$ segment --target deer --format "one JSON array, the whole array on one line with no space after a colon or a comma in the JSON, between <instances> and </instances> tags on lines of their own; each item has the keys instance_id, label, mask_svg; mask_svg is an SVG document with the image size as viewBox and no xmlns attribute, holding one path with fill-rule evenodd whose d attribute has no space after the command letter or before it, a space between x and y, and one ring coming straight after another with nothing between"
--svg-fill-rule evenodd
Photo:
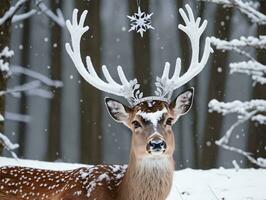
<instances>
[{"instance_id":1,"label":"deer","mask_svg":"<svg viewBox=\"0 0 266 200\"><path fill-rule=\"evenodd\" d=\"M204 50L201 60L199 55L200 47L200 39L207 25L206 19L201 25L201 18L195 19L192 10L189 5L185 6L187 13L182 7L179 11L186 25L179 24L178 28L184 32L190 40L192 49L191 63L187 71L181 77L181 59L177 57L175 68L172 76L170 76L170 65L167 61L161 77L156 78L156 87L155 96L144 97L137 80L138 79L128 80L120 66L116 69L121 83L114 80L111 76L106 66L102 66L102 70L105 80L101 79L96 72L89 56L86 57L86 67L81 57L80 46L82 35L89 30L89 26L84 26L87 13L85 10L78 21L78 9L73 10L72 21L67 20L66 25L71 37L71 45L66 43L66 50L79 73L89 84L102 91L125 98L130 103L126 105L112 98L105 98L105 104L110 115L114 120L127 126L132 131L132 136L129 159L128 165L99 165L64 171L58 171L11 166L5 166L0 169L0 200L20 200L24 199L39 200L135 200L165 200L171 190L175 165L173 154L175 150L175 140L172 126L177 122L179 118L187 113L192 106L194 94L194 88L190 88L182 92L171 101L171 98L174 91L187 83L202 71L206 64L212 51L209 38L206 37Z\"/></svg>"}]
</instances>

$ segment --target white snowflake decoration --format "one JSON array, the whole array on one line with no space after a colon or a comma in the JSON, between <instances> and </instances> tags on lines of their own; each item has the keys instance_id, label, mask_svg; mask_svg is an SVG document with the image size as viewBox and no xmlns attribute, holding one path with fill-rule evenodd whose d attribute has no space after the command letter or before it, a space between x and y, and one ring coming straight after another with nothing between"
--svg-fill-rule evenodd
<instances>
[{"instance_id":1,"label":"white snowflake decoration","mask_svg":"<svg viewBox=\"0 0 266 200\"><path fill-rule=\"evenodd\" d=\"M151 26L151 17L153 14L154 13L149 14L145 14L145 12L142 12L139 6L138 8L138 12L131 16L128 16L128 19L129 17L131 24L130 22L131 29L130 27L129 32L132 31L137 31L137 33L140 33L141 37L143 37L143 33L145 32L149 29L153 29L155 28Z\"/></svg>"}]
</instances>

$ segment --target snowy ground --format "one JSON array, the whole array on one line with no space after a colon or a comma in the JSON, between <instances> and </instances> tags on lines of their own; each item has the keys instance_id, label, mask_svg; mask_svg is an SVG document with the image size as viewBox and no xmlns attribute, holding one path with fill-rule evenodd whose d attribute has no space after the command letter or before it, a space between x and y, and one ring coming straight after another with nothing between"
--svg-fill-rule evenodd
<instances>
[{"instance_id":1,"label":"snowy ground","mask_svg":"<svg viewBox=\"0 0 266 200\"><path fill-rule=\"evenodd\" d=\"M203 170L184 169L186 170L176 171L175 174L173 187L170 195L167 200L237 200L266 200L266 170L264 169L257 170L253 169L240 169L238 172L234 169L216 169L203 171ZM0 157L0 166L13 165L31 167L45 169L62 170L78 168L85 165L75 164L53 163L25 160L18 160Z\"/></svg>"}]
</instances>

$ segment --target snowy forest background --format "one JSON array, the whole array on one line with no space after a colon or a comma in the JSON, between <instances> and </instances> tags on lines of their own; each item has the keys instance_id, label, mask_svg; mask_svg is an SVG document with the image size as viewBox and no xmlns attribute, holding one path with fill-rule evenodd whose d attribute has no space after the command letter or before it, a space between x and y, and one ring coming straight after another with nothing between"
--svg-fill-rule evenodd
<instances>
[{"instance_id":1,"label":"snowy forest background","mask_svg":"<svg viewBox=\"0 0 266 200\"><path fill-rule=\"evenodd\" d=\"M25 20L6 24L0 26L0 52L7 46L15 53L10 59L10 69L11 73L5 86L5 80L8 75L6 71L1 71L0 91L9 91L0 93L0 111L5 119L1 124L0 129L12 142L21 145L15 151L20 158L54 161L77 162L93 164L103 163L112 164L127 163L130 145L130 131L120 124L115 123L108 115L104 103L104 97L109 95L101 92L89 85L80 77L66 53L64 46L70 39L64 25L39 11L40 7L36 6L36 2L41 2L56 15L56 8L60 8L65 19L70 19L74 7L81 10L88 9L87 23L91 29L83 41L81 52L85 55L91 55L94 66L100 68L101 64L106 64L109 70L115 75L116 66L121 64L128 78L137 77L145 94L151 94L154 89L153 85L156 75L160 75L166 60L173 64L178 56L182 57L183 66L188 66L191 53L186 36L177 29L177 25L182 22L177 10L188 2L196 14L208 20L207 35L227 40L238 39L242 36L251 36L258 37L266 34L266 26L252 21L236 7L226 7L212 2L189 0L141 0L142 10L153 12L152 24L156 29L144 34L143 38L133 32L128 33L129 21L126 16L136 11L136 1L109 0L78 0L74 1L58 0L45 0L41 1L26 1L16 14L23 13L35 8L38 12ZM175 160L177 169L190 167L195 168L233 167L234 164L244 168L254 166L242 155L226 150L215 144L237 120L237 114L223 116L216 112L209 112L209 102L213 99L226 102L230 102L235 100L246 101L253 99L266 99L265 86L261 83L254 84L252 77L242 73L230 73L229 63L247 61L253 58L264 66L261 77L265 77L266 56L265 51L266 42L262 40L262 47L255 47L249 44L248 55L238 51L238 47L233 46L225 51L215 50L203 72L191 81L189 85L195 87L196 91L194 104L189 114L180 119L174 127L176 142ZM266 107L261 107L259 120L248 121L242 124L233 131L230 141L230 145L252 153L253 158L266 158L266 128L263 124L266 120L262 117L265 113ZM17 1L1 0L0 7L0 18L11 5L15 5ZM35 74L42 82L41 84L32 78L32 71L28 72L24 68L32 70L46 76L55 81L48 80ZM261 0L258 8L254 3L251 6L266 14L266 0ZM24 92L13 92L9 90L25 85L34 89ZM10 153L5 148L2 155L10 157ZM219 2L231 2L223 0ZM177 93L182 91L181 87ZM183 89L190 86L186 85Z\"/></svg>"}]
</instances>

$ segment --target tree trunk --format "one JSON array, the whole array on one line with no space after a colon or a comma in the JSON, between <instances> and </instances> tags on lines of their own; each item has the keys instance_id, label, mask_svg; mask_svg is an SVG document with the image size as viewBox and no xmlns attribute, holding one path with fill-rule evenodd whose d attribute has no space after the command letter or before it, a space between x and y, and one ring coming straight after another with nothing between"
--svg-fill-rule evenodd
<instances>
[{"instance_id":1,"label":"tree trunk","mask_svg":"<svg viewBox=\"0 0 266 200\"><path fill-rule=\"evenodd\" d=\"M23 23L22 40L21 44L23 47L23 49L20 64L24 67L29 67L30 51L30 46L31 30L31 26L30 17L22 22ZM20 123L18 127L18 139L20 146L18 150L18 157L23 157L25 152L26 142L27 124L25 123ZM23 93L22 92L21 97L19 103L19 113L22 114L27 114L28 110L28 106L27 108L28 103L27 96ZM25 84L27 80L27 76L21 73L19 83L20 85ZM24 11L26 11L30 10L30 2L26 2L25 5Z\"/></svg>"},{"instance_id":2,"label":"tree trunk","mask_svg":"<svg viewBox=\"0 0 266 200\"><path fill-rule=\"evenodd\" d=\"M198 102L197 93L197 87L196 90L193 104L192 108L190 112L191 112L193 124L192 125L192 143L193 147L190 148L193 150L191 150L193 158L192 165L191 167L196 168L198 168L199 164L199 159L198 144L199 140L198 135L198 113L197 106ZM182 49L181 53L182 63L182 73L185 73L188 69L190 63L191 55L191 49L190 42L187 36L184 32L180 31L178 31L180 35L179 38L180 38L179 43L180 49ZM185 8L185 2L182 0L177 0L177 10L180 8ZM183 132L184 128L183 129L184 123L183 118L181 118L178 123L180 130L181 133ZM200 15L198 16L203 17L201 16L203 12L202 6L205 3L201 2L197 2L194 4L201 4L199 13L194 16ZM197 76L193 78L192 83L191 85L196 86L198 85L198 76ZM185 166L185 162L187 159L183 157L184 153L184 152L181 152L181 156L181 160L183 160L182 166L186 167ZM179 17L178 20L178 24L184 24L183 18ZM179 134L181 138L180 145L182 145L183 141L182 139L183 135ZM180 148L181 151L185 148ZM193 7L192 8L197 6L191 5ZM187 88L190 86L184 86Z\"/></svg>"},{"instance_id":3,"label":"tree trunk","mask_svg":"<svg viewBox=\"0 0 266 200\"><path fill-rule=\"evenodd\" d=\"M143 34L143 38L141 37L139 33L133 32L132 31L133 37L133 56L134 64L135 76L138 80L141 86L141 90L144 94L146 96L151 95L151 89L150 84L151 80L151 76L150 45L150 37L149 30ZM149 13L149 2L150 1L146 0L145 1L141 1L140 6L142 11L148 13ZM136 1L130 1L130 14L128 15L133 15L133 13L137 12L138 8L137 7Z\"/></svg>"},{"instance_id":4,"label":"tree trunk","mask_svg":"<svg viewBox=\"0 0 266 200\"><path fill-rule=\"evenodd\" d=\"M101 105L100 101L102 101L101 94L99 90L90 85L85 81L81 77L80 104L80 109L81 119L80 123L81 139L81 159L82 163L97 164L101 162L101 143L102 143L100 138L102 133L101 128ZM101 0L95 1L78 1L76 7L81 11L86 9L89 10L87 18L85 24L90 26L90 29L84 36L81 43L81 51L83 55L90 55L94 66L96 69L96 71L99 71L101 64L101 43L100 10L100 6Z\"/></svg>"},{"instance_id":5,"label":"tree trunk","mask_svg":"<svg viewBox=\"0 0 266 200\"><path fill-rule=\"evenodd\" d=\"M192 133L193 151L193 158L194 156L193 162L193 166L191 167L198 169L199 167L199 115L198 106L200 103L200 98L197 98L198 93L200 95L196 87L195 94L193 105L192 108L192 117L193 122L192 127ZM205 2L197 2L199 3L195 4L199 6L198 16L204 19L203 17L205 5ZM198 78L200 76L197 76L193 78L193 86L198 86L199 83ZM194 7L196 7L195 5ZM190 54L191 56L191 53Z\"/></svg>"},{"instance_id":6,"label":"tree trunk","mask_svg":"<svg viewBox=\"0 0 266 200\"><path fill-rule=\"evenodd\" d=\"M181 134L178 135L178 140L176 140L176 143L179 148L177 151L178 155L177 157L178 157L176 165L181 169L185 167L184 164L186 159L184 153L184 136L182 133L183 128L185 123L181 117L177 124L177 129ZM180 50L181 55L179 55L182 61L182 66L184 66L181 70L181 74L185 72L187 70L188 66L188 58L186 58L189 53L189 49L188 45L189 45L186 35L181 31L177 31L179 40L178 41L178 47L181 51ZM178 8L183 8L184 6L185 5L183 0L177 0L176 4L177 6L177 16L180 16L178 10L180 9ZM182 23L183 24L182 18L180 17L177 18L177 23L180 24Z\"/></svg>"},{"instance_id":7,"label":"tree trunk","mask_svg":"<svg viewBox=\"0 0 266 200\"><path fill-rule=\"evenodd\" d=\"M222 126L223 116L218 113L208 113L205 122L204 135L201 154L201 158L200 167L204 169L215 167L217 162L218 148L215 142L220 136ZM226 77L228 73L228 58L229 52L215 51L212 57L211 71L210 74L208 93L208 100L206 104L212 99L216 98L219 102L224 100L224 96L226 81ZM230 27L232 15L232 9L226 9L222 6L217 6L215 19L216 23L214 29L214 35L219 38L224 39L228 39L230 35ZM217 68L223 66L222 72L218 72ZM225 21L226 22L222 26L221 21ZM225 20L225 16L228 16L228 20L226 21Z\"/></svg>"},{"instance_id":8,"label":"tree trunk","mask_svg":"<svg viewBox=\"0 0 266 200\"><path fill-rule=\"evenodd\" d=\"M248 152L251 152L255 158L262 157L262 158L266 158L266 129L266 125L260 125L256 123L252 122L251 121L248 133ZM266 90L266 85L256 84L257 85L253 88L253 92L252 99L266 99L266 95L265 88ZM265 65L266 65L266 51L264 50L257 50L257 61ZM257 34L258 38L261 35L266 35L266 26L260 25L261 26L258 26ZM265 13L266 13L266 2L261 0L260 5L260 12ZM248 166L251 167L257 167L251 163L248 160Z\"/></svg>"},{"instance_id":9,"label":"tree trunk","mask_svg":"<svg viewBox=\"0 0 266 200\"><path fill-rule=\"evenodd\" d=\"M52 161L53 161L59 158L61 154L61 144L60 142L61 136L61 90L60 88L57 88L53 89L54 96L51 100L50 105L49 120L48 143L48 145L47 160ZM64 50L61 48L62 44L62 40L61 42L62 34L61 27L54 23L52 23L51 34L51 70L51 78L54 80L61 80L61 68L62 64L61 59L61 52ZM50 0L51 10L56 10L56 8L60 8L62 4L62 1L58 1Z\"/></svg>"},{"instance_id":10,"label":"tree trunk","mask_svg":"<svg viewBox=\"0 0 266 200\"><path fill-rule=\"evenodd\" d=\"M10 20L1 25L0 27L0 31L1 35L0 40L0 53L7 45L8 47L10 39L11 31L11 22ZM1 18L10 7L10 5L11 1L9 0L1 0L0 15ZM7 80L4 74L0 71L0 91L6 90L6 84ZM4 96L0 96L0 114L4 116L5 112L5 96L3 95ZM0 132L3 133L4 131L4 122L0 122ZM0 154L2 153L3 147L0 143Z\"/></svg>"}]
</instances>

